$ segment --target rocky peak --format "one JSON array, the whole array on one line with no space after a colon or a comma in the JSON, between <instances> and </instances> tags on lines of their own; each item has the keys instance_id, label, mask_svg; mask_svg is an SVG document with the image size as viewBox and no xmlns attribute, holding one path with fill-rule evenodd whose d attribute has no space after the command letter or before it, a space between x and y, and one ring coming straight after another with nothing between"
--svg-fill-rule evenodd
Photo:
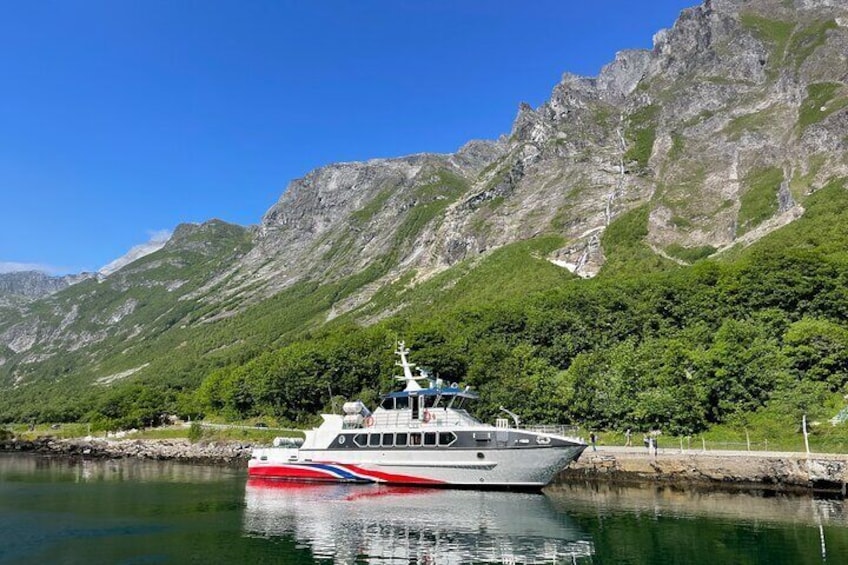
<instances>
[{"instance_id":1,"label":"rocky peak","mask_svg":"<svg viewBox=\"0 0 848 565\"><path fill-rule=\"evenodd\" d=\"M507 139L503 137L497 141L485 140L472 140L463 145L452 158L452 161L457 167L471 175L475 175L492 162L503 155L507 148Z\"/></svg>"},{"instance_id":2,"label":"rocky peak","mask_svg":"<svg viewBox=\"0 0 848 565\"><path fill-rule=\"evenodd\" d=\"M604 66L597 79L597 86L602 98L612 102L621 102L627 96L631 94L645 74L651 61L651 52L647 50L625 50L617 53L614 61Z\"/></svg>"},{"instance_id":3,"label":"rocky peak","mask_svg":"<svg viewBox=\"0 0 848 565\"><path fill-rule=\"evenodd\" d=\"M84 273L61 276L53 276L37 271L24 271L20 272L4 273L0 274L0 297L17 297L32 300L53 294L67 287L94 276L90 273Z\"/></svg>"}]
</instances>

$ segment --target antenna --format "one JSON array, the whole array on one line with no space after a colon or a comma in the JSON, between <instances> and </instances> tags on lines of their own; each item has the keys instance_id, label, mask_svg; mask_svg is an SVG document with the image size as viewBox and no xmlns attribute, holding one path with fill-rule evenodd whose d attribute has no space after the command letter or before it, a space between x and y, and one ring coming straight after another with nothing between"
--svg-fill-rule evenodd
<instances>
[{"instance_id":1,"label":"antenna","mask_svg":"<svg viewBox=\"0 0 848 565\"><path fill-rule=\"evenodd\" d=\"M334 398L332 392L331 385L328 381L327 385L330 398L331 409L333 414L337 413L336 412L335 403Z\"/></svg>"},{"instance_id":2,"label":"antenna","mask_svg":"<svg viewBox=\"0 0 848 565\"><path fill-rule=\"evenodd\" d=\"M407 356L410 350L405 347L405 341L398 341L398 346L395 353L400 356L401 360L396 362L396 365L402 367L404 372L403 376L395 376L395 379L406 382L406 391L417 391L422 389L417 381L423 379L429 379L428 375L423 370L419 376L413 376L412 369L416 366L409 362Z\"/></svg>"}]
</instances>

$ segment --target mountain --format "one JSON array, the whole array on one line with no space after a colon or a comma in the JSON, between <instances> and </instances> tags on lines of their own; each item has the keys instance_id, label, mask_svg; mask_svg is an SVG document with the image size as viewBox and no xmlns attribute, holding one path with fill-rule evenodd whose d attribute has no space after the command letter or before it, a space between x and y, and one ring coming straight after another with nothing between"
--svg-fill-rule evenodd
<instances>
[{"instance_id":1,"label":"mountain","mask_svg":"<svg viewBox=\"0 0 848 565\"><path fill-rule=\"evenodd\" d=\"M25 415L16 409L46 392L62 398L44 418L78 418L117 387L155 380L187 395L219 368L238 366L331 324L366 325L412 317L451 307L475 307L568 285L682 269L704 259L731 261L754 243L767 240L804 217L810 197L848 177L848 61L848 5L836 0L710 0L682 12L673 28L656 33L652 50L623 50L594 79L565 74L548 101L536 109L521 103L510 133L495 141L471 141L452 155L429 154L328 165L292 182L257 225L245 228L214 220L201 225L180 225L160 250L47 296L0 310L0 386L7 392L0 414Z\"/></svg>"},{"instance_id":2,"label":"mountain","mask_svg":"<svg viewBox=\"0 0 848 565\"><path fill-rule=\"evenodd\" d=\"M8 305L15 301L20 302L32 300L44 297L59 291L71 285L91 277L93 274L85 273L77 275L52 276L36 271L19 271L8 273L0 273L0 305Z\"/></svg>"}]
</instances>

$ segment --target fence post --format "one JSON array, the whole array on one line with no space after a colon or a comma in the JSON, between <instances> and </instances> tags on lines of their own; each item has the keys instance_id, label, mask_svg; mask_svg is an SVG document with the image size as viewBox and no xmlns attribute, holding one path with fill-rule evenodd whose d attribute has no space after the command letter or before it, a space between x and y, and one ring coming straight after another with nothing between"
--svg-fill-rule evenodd
<instances>
[{"instance_id":1,"label":"fence post","mask_svg":"<svg viewBox=\"0 0 848 565\"><path fill-rule=\"evenodd\" d=\"M706 451L705 440L702 435L702 448L705 453Z\"/></svg>"},{"instance_id":2,"label":"fence post","mask_svg":"<svg viewBox=\"0 0 848 565\"><path fill-rule=\"evenodd\" d=\"M750 439L748 430L747 429L745 430L746 436L747 451L750 452L751 450L750 443Z\"/></svg>"},{"instance_id":3,"label":"fence post","mask_svg":"<svg viewBox=\"0 0 848 565\"><path fill-rule=\"evenodd\" d=\"M683 439L681 435L680 440L680 452L682 453L684 452L683 445Z\"/></svg>"},{"instance_id":4,"label":"fence post","mask_svg":"<svg viewBox=\"0 0 848 565\"><path fill-rule=\"evenodd\" d=\"M809 458L810 452L806 419L806 415L804 414L802 418L802 425L805 445L806 453Z\"/></svg>"}]
</instances>

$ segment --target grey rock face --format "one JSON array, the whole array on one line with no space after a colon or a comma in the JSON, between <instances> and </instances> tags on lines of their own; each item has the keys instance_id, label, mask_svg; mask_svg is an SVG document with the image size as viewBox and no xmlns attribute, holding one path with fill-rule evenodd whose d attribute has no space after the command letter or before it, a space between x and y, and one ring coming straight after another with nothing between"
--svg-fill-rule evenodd
<instances>
[{"instance_id":1,"label":"grey rock face","mask_svg":"<svg viewBox=\"0 0 848 565\"><path fill-rule=\"evenodd\" d=\"M625 50L616 54L615 60L602 68L597 80L597 86L600 96L606 100L619 102L632 93L645 74L651 61L651 52L646 50Z\"/></svg>"},{"instance_id":2,"label":"grey rock face","mask_svg":"<svg viewBox=\"0 0 848 565\"><path fill-rule=\"evenodd\" d=\"M86 273L77 275L51 276L41 272L33 271L25 271L23 272L0 273L0 297L11 296L28 299L35 299L50 295L82 280L92 277L92 274Z\"/></svg>"}]
</instances>

